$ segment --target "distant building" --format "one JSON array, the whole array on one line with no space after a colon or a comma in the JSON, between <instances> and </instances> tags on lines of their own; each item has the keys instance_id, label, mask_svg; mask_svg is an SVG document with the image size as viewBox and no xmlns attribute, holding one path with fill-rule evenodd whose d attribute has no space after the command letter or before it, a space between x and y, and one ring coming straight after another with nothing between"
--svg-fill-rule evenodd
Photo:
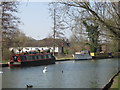
<instances>
[{"instance_id":1,"label":"distant building","mask_svg":"<svg viewBox=\"0 0 120 90\"><path fill-rule=\"evenodd\" d=\"M108 52L109 48L108 50L108 45L106 44L101 44L101 51L104 52Z\"/></svg>"},{"instance_id":2,"label":"distant building","mask_svg":"<svg viewBox=\"0 0 120 90\"><path fill-rule=\"evenodd\" d=\"M69 45L68 41L67 41L60 39L55 39L55 40L52 38L45 38L45 39L37 41L36 43L32 43L30 42L26 43L26 46L22 47L11 47L10 50L11 52L12 50L16 53L28 51L30 51L39 50L37 49L41 50L44 49L42 50L46 50L50 49L50 52L53 52L53 46L55 43L55 53L59 54L63 53L63 47L69 46Z\"/></svg>"}]
</instances>

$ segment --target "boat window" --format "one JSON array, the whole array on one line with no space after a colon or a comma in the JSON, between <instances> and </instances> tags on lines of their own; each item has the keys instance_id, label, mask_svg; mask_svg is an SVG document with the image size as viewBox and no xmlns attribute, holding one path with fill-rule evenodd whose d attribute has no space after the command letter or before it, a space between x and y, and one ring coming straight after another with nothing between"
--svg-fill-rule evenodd
<instances>
[{"instance_id":1,"label":"boat window","mask_svg":"<svg viewBox=\"0 0 120 90\"><path fill-rule=\"evenodd\" d=\"M45 54L44 57L45 60L47 58Z\"/></svg>"},{"instance_id":2,"label":"boat window","mask_svg":"<svg viewBox=\"0 0 120 90\"><path fill-rule=\"evenodd\" d=\"M17 61L18 57L19 56L13 56L13 60L16 61Z\"/></svg>"},{"instance_id":3,"label":"boat window","mask_svg":"<svg viewBox=\"0 0 120 90\"><path fill-rule=\"evenodd\" d=\"M32 60L32 56L26 56L27 60Z\"/></svg>"},{"instance_id":4,"label":"boat window","mask_svg":"<svg viewBox=\"0 0 120 90\"><path fill-rule=\"evenodd\" d=\"M48 59L49 58L48 55L44 55L45 59Z\"/></svg>"},{"instance_id":5,"label":"boat window","mask_svg":"<svg viewBox=\"0 0 120 90\"><path fill-rule=\"evenodd\" d=\"M52 58L50 53L49 55L48 53L48 58Z\"/></svg>"},{"instance_id":6,"label":"boat window","mask_svg":"<svg viewBox=\"0 0 120 90\"><path fill-rule=\"evenodd\" d=\"M33 60L35 60L35 56L33 54L32 59Z\"/></svg>"},{"instance_id":7,"label":"boat window","mask_svg":"<svg viewBox=\"0 0 120 90\"><path fill-rule=\"evenodd\" d=\"M37 55L33 57L35 57L35 60L38 60L39 58Z\"/></svg>"},{"instance_id":8,"label":"boat window","mask_svg":"<svg viewBox=\"0 0 120 90\"><path fill-rule=\"evenodd\" d=\"M44 59L44 55L41 55L41 59Z\"/></svg>"},{"instance_id":9,"label":"boat window","mask_svg":"<svg viewBox=\"0 0 120 90\"><path fill-rule=\"evenodd\" d=\"M44 56L42 55L38 55L39 59L44 59Z\"/></svg>"},{"instance_id":10,"label":"boat window","mask_svg":"<svg viewBox=\"0 0 120 90\"><path fill-rule=\"evenodd\" d=\"M22 61L25 60L27 60L26 56L22 55L21 54L20 58Z\"/></svg>"},{"instance_id":11,"label":"boat window","mask_svg":"<svg viewBox=\"0 0 120 90\"><path fill-rule=\"evenodd\" d=\"M38 59L41 59L41 55L38 55Z\"/></svg>"},{"instance_id":12,"label":"boat window","mask_svg":"<svg viewBox=\"0 0 120 90\"><path fill-rule=\"evenodd\" d=\"M28 56L26 56L26 60L28 60Z\"/></svg>"},{"instance_id":13,"label":"boat window","mask_svg":"<svg viewBox=\"0 0 120 90\"><path fill-rule=\"evenodd\" d=\"M31 55L30 57L29 55L29 60L33 60Z\"/></svg>"}]
</instances>

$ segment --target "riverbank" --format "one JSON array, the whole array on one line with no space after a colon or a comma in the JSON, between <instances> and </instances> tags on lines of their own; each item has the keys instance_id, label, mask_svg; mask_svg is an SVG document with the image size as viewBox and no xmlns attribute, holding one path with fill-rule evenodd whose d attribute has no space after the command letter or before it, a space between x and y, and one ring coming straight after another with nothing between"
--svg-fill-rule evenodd
<instances>
[{"instance_id":1,"label":"riverbank","mask_svg":"<svg viewBox=\"0 0 120 90\"><path fill-rule=\"evenodd\" d=\"M110 56L108 53L95 53L95 57L94 55L93 59L101 59L110 58L112 54L112 58L120 58L120 52L113 52L113 54L112 52ZM64 60L69 60L74 59L72 55L73 54L63 54L59 55L55 55L57 62L59 60L63 61ZM0 61L0 63L5 63L9 62L9 58L8 60L4 60Z\"/></svg>"},{"instance_id":2,"label":"riverbank","mask_svg":"<svg viewBox=\"0 0 120 90\"><path fill-rule=\"evenodd\" d=\"M65 61L74 60L74 59L72 55L57 55L56 57L55 55L56 61Z\"/></svg>"},{"instance_id":3,"label":"riverbank","mask_svg":"<svg viewBox=\"0 0 120 90\"><path fill-rule=\"evenodd\" d=\"M120 58L120 52L114 52L116 53L112 53L112 57L110 57L109 58L108 53L100 53L94 54L96 55L92 58L96 60L98 59L102 59L115 58ZM70 61L75 59L73 57L72 54L66 54L68 55L63 54L61 55L55 55L56 61L56 62L61 61ZM0 62L0 66L1 66L5 67L9 65L7 63L10 61L8 60L4 60Z\"/></svg>"},{"instance_id":4,"label":"riverbank","mask_svg":"<svg viewBox=\"0 0 120 90\"><path fill-rule=\"evenodd\" d=\"M108 53L96 53L95 56L94 56L91 58L96 60L99 59L103 59L116 58L120 58L120 52L116 52L114 53L111 54L113 55L109 55ZM74 60L74 56L73 58L72 53L71 55L69 54L67 55L58 55L54 57L56 57L56 61L63 61Z\"/></svg>"},{"instance_id":5,"label":"riverbank","mask_svg":"<svg viewBox=\"0 0 120 90\"><path fill-rule=\"evenodd\" d=\"M120 84L119 79L120 71L119 71L111 77L108 83L104 86L102 90L117 89L119 90L119 86Z\"/></svg>"},{"instance_id":6,"label":"riverbank","mask_svg":"<svg viewBox=\"0 0 120 90\"><path fill-rule=\"evenodd\" d=\"M118 90L120 90L120 72L118 76L116 76L116 78L114 80L113 85L112 83L111 89L114 88L118 88Z\"/></svg>"}]
</instances>

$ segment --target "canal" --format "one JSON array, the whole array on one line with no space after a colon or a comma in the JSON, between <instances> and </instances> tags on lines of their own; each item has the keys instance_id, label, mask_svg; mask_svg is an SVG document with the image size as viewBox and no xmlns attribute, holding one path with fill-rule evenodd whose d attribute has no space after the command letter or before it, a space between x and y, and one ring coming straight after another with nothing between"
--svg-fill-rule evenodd
<instances>
[{"instance_id":1,"label":"canal","mask_svg":"<svg viewBox=\"0 0 120 90\"><path fill-rule=\"evenodd\" d=\"M7 67L2 68L3 71L2 78L1 77L0 79L2 79L2 88L26 88L27 83L29 85L33 85L33 88L102 88L109 80L118 70L118 62L120 62L120 60L116 59L98 59L100 60L95 60L77 61L64 61L56 62L56 64L52 65L48 65L47 68L48 72L44 73L42 72L45 66L24 67L20 68L20 67L15 68L11 68L11 69Z\"/></svg>"}]
</instances>

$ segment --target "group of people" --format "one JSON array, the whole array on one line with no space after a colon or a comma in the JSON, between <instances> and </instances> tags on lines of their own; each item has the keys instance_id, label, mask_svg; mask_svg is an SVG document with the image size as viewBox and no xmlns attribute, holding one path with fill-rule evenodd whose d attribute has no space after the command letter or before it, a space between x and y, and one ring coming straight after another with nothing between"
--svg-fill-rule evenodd
<instances>
[{"instance_id":1,"label":"group of people","mask_svg":"<svg viewBox=\"0 0 120 90\"><path fill-rule=\"evenodd\" d=\"M29 51L30 52L26 51L20 54L30 54L43 53L50 53L50 49L52 48L46 49L48 50L43 50L43 47L41 50L37 49L39 50Z\"/></svg>"},{"instance_id":2,"label":"group of people","mask_svg":"<svg viewBox=\"0 0 120 90\"><path fill-rule=\"evenodd\" d=\"M38 48L35 50L28 51L29 49L25 51L21 50L23 49L20 50L18 49L19 52L15 52L17 51L14 49L11 50L11 54L18 54L16 53L22 54L27 53L25 54L32 53L45 53L43 52L50 53L51 52L51 48L45 49L45 51L42 47L41 50Z\"/></svg>"}]
</instances>

